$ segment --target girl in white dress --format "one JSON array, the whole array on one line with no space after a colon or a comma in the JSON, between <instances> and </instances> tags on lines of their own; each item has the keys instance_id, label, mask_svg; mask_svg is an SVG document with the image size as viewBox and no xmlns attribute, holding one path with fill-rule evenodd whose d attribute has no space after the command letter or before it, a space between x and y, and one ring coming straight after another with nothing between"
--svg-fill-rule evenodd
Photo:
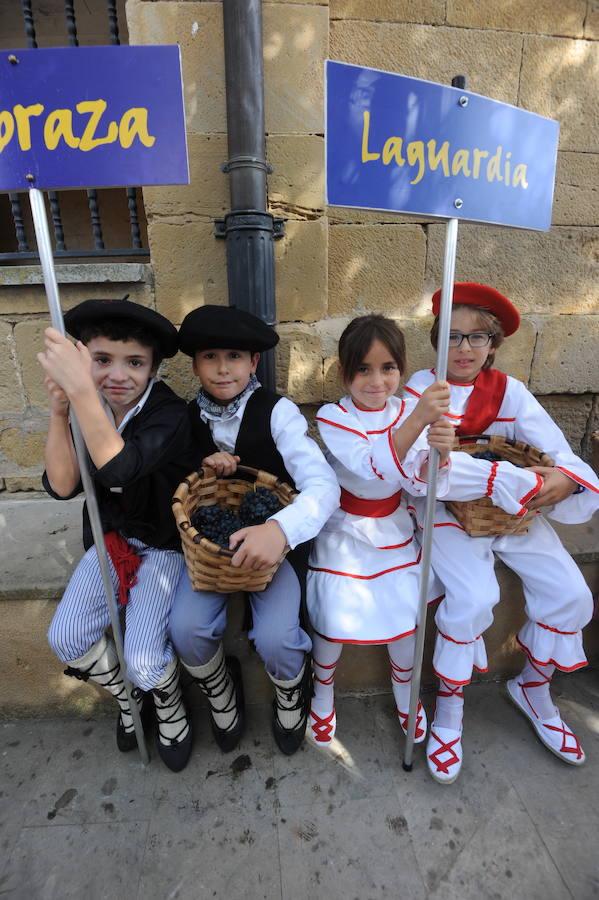
<instances>
[{"instance_id":1,"label":"girl in white dress","mask_svg":"<svg viewBox=\"0 0 599 900\"><path fill-rule=\"evenodd\" d=\"M335 669L344 643L387 644L391 662L392 686L401 727L407 733L410 684L416 632L419 589L420 551L402 492L404 488L416 495L426 494L428 444L439 449L441 465L438 482L438 497L447 490L448 455L453 439L453 427L443 415L448 409L448 383L435 381L417 402L395 397L406 365L405 343L402 332L393 321L380 315L366 315L350 322L339 341L339 373L348 394L337 403L323 405L316 417L328 459L341 485L341 504L316 539L310 559L307 586L307 605L314 631L313 644L314 692L309 721L308 735L321 744L330 743L335 732L334 685ZM422 741L426 733L425 712L418 703L416 742ZM428 441L422 434L428 425Z\"/></svg>"}]
</instances>

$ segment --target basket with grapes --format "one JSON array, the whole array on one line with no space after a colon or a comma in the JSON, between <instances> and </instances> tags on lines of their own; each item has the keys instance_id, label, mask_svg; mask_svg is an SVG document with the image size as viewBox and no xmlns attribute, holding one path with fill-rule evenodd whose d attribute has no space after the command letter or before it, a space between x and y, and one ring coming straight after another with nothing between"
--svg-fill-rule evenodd
<instances>
[{"instance_id":1,"label":"basket with grapes","mask_svg":"<svg viewBox=\"0 0 599 900\"><path fill-rule=\"evenodd\" d=\"M523 534L527 532L532 518L535 514L534 509L521 516L513 515L494 505L489 497L483 497L472 501L445 501L446 506L470 536L494 536L512 534ZM525 443L497 435L465 435L456 437L455 450L466 452L472 456L490 461L507 461L519 467L540 466L553 466L553 460L541 450Z\"/></svg>"},{"instance_id":2,"label":"basket with grapes","mask_svg":"<svg viewBox=\"0 0 599 900\"><path fill-rule=\"evenodd\" d=\"M238 466L234 477L219 477L211 467L205 467L190 474L179 486L173 498L172 507L181 537L183 550L193 590L208 590L226 593L237 591L261 591L267 586L287 552L288 548L273 566L258 570L245 570L231 566L233 552L228 549L229 535L243 527L261 524L275 512L293 502L297 492L270 473L245 466Z\"/></svg>"}]
</instances>

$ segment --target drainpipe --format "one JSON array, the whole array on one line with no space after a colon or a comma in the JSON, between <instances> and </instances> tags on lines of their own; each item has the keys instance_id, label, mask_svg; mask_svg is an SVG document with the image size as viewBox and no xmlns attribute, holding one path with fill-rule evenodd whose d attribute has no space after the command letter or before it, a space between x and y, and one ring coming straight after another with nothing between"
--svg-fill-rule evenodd
<instances>
[{"instance_id":1,"label":"drainpipe","mask_svg":"<svg viewBox=\"0 0 599 900\"><path fill-rule=\"evenodd\" d=\"M229 177L231 211L222 219L215 219L215 236L226 239L226 249L229 304L253 313L271 326L276 321L274 252L273 240L283 236L283 221L266 212L266 174L271 171L265 160L265 140L262 23L261 0L223 0L223 9L228 148L228 160L221 168ZM262 355L258 372L259 379L268 389L275 390L274 351Z\"/></svg>"}]
</instances>

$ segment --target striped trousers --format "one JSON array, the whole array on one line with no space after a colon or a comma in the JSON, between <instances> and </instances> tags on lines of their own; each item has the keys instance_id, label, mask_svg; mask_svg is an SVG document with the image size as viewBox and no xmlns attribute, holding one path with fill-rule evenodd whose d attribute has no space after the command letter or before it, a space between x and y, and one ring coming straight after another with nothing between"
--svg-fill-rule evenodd
<instances>
[{"instance_id":1,"label":"striped trousers","mask_svg":"<svg viewBox=\"0 0 599 900\"><path fill-rule=\"evenodd\" d=\"M144 691L151 690L159 683L167 667L174 658L174 650L167 633L168 621L175 590L184 569L184 558L180 552L152 548L133 538L126 538L141 558L136 584L131 587L125 613L124 653L129 679ZM104 633L111 623L95 545L85 553L75 569L50 625L48 639L51 648L61 661L68 663L85 655ZM118 597L118 578L109 558L109 568L115 593Z\"/></svg>"}]
</instances>

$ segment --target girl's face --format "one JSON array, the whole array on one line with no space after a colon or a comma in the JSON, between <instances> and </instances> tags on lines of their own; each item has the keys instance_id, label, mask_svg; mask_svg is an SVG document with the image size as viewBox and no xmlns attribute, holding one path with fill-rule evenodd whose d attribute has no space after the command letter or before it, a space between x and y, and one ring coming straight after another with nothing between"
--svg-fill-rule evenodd
<instances>
[{"instance_id":1,"label":"girl's face","mask_svg":"<svg viewBox=\"0 0 599 900\"><path fill-rule=\"evenodd\" d=\"M490 341L485 347L472 348L465 336L459 347L449 347L448 356L447 377L449 381L461 384L468 384L473 382L480 372L492 348ZM450 333L458 332L465 335L487 331L482 325L476 312L465 309L459 309L452 312Z\"/></svg>"},{"instance_id":2,"label":"girl's face","mask_svg":"<svg viewBox=\"0 0 599 900\"><path fill-rule=\"evenodd\" d=\"M400 385L401 375L398 365L386 345L379 340L375 338L353 378L347 386L354 402L357 407L367 410L377 410L383 408L388 398L396 393Z\"/></svg>"}]
</instances>

